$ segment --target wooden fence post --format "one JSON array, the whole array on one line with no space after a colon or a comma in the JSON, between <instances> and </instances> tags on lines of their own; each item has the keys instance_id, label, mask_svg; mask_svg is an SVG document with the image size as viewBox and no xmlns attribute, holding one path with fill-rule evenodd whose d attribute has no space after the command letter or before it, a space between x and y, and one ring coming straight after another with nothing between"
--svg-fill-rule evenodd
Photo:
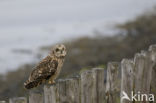
<instances>
[{"instance_id":1,"label":"wooden fence post","mask_svg":"<svg viewBox=\"0 0 156 103\"><path fill-rule=\"evenodd\" d=\"M93 71L89 70L87 70L82 73L81 74L81 103L96 103L97 99L96 88L97 90L96 85L96 79L94 75L93 77Z\"/></svg>"},{"instance_id":2,"label":"wooden fence post","mask_svg":"<svg viewBox=\"0 0 156 103\"><path fill-rule=\"evenodd\" d=\"M134 72L134 62L132 61L133 60L123 59L121 63L121 69L122 73L120 74L122 74L121 79L121 99L120 98L121 103L131 103L133 102L124 98L122 98L124 95L125 97L125 92L128 96L129 98L131 94L131 90L132 92L134 88L133 85L134 87L134 75L135 77Z\"/></svg>"},{"instance_id":3,"label":"wooden fence post","mask_svg":"<svg viewBox=\"0 0 156 103\"><path fill-rule=\"evenodd\" d=\"M64 79L59 79L58 82L57 86L56 84L58 90L59 98L58 96L59 100L58 98L59 103L81 103L79 102L80 100L80 93L79 89L80 89L79 83L79 79L77 78L72 78L70 79L66 79L62 80Z\"/></svg>"},{"instance_id":4,"label":"wooden fence post","mask_svg":"<svg viewBox=\"0 0 156 103\"><path fill-rule=\"evenodd\" d=\"M59 103L58 98L59 97L58 90L56 87L56 85L45 85L44 88L44 103Z\"/></svg>"},{"instance_id":5,"label":"wooden fence post","mask_svg":"<svg viewBox=\"0 0 156 103\"><path fill-rule=\"evenodd\" d=\"M134 91L135 93L148 94L150 93L150 88L152 76L153 62L151 58L151 52L144 52L144 51L140 54L136 54L135 57L134 61L135 63L135 86ZM148 103L146 99L147 98L143 98L144 103ZM142 103L141 101L140 103Z\"/></svg>"},{"instance_id":6,"label":"wooden fence post","mask_svg":"<svg viewBox=\"0 0 156 103\"><path fill-rule=\"evenodd\" d=\"M39 93L30 93L29 96L29 103L43 103L43 95Z\"/></svg>"},{"instance_id":7,"label":"wooden fence post","mask_svg":"<svg viewBox=\"0 0 156 103\"><path fill-rule=\"evenodd\" d=\"M57 84L49 86L45 86L44 89L44 98L45 103L80 103L80 93L79 78L78 78L74 77L76 78L66 79L59 79L57 83Z\"/></svg>"},{"instance_id":8,"label":"wooden fence post","mask_svg":"<svg viewBox=\"0 0 156 103\"><path fill-rule=\"evenodd\" d=\"M66 102L67 103L80 103L80 85L79 80L80 82L79 78L75 78L77 77L69 79L67 79L65 80L66 84L65 83L66 87L65 85L66 93L67 94L63 95L60 95L60 103L64 103ZM67 101L63 102L62 98L65 96L66 96L66 100ZM62 91L58 92L61 94L62 94Z\"/></svg>"},{"instance_id":9,"label":"wooden fence post","mask_svg":"<svg viewBox=\"0 0 156 103\"><path fill-rule=\"evenodd\" d=\"M96 103L106 103L105 98L105 88L106 88L105 84L105 80L106 78L105 73L106 69L102 68L94 68L92 69L93 73L93 77L94 75L96 79L96 86L97 90L96 91L97 95L97 99Z\"/></svg>"},{"instance_id":10,"label":"wooden fence post","mask_svg":"<svg viewBox=\"0 0 156 103\"><path fill-rule=\"evenodd\" d=\"M152 54L151 57L154 63L153 69L152 72L152 76L151 89L151 93L155 95L156 96L156 45L151 45L149 49L149 50ZM156 102L156 99L155 100ZM156 97L155 97L155 98L156 98Z\"/></svg>"},{"instance_id":11,"label":"wooden fence post","mask_svg":"<svg viewBox=\"0 0 156 103\"><path fill-rule=\"evenodd\" d=\"M120 99L120 85L121 87L120 82L121 82L119 78L121 77L119 75L120 63L116 62L111 62L113 63L108 63L107 71L107 75L106 90L106 99L107 103L119 103Z\"/></svg>"},{"instance_id":12,"label":"wooden fence post","mask_svg":"<svg viewBox=\"0 0 156 103\"><path fill-rule=\"evenodd\" d=\"M95 69L85 71L82 73L81 74L81 103L105 103L105 97L104 99L105 94L105 90L104 81L105 77L104 79L104 69L102 68L93 68Z\"/></svg>"},{"instance_id":13,"label":"wooden fence post","mask_svg":"<svg viewBox=\"0 0 156 103\"><path fill-rule=\"evenodd\" d=\"M66 81L63 79L59 79L57 85L56 83L56 88L57 86L59 96L58 99L59 102L57 103L66 103L67 98L66 89Z\"/></svg>"},{"instance_id":14,"label":"wooden fence post","mask_svg":"<svg viewBox=\"0 0 156 103\"><path fill-rule=\"evenodd\" d=\"M9 99L9 103L27 103L27 101L26 97L16 97L18 98L13 98Z\"/></svg>"}]
</instances>

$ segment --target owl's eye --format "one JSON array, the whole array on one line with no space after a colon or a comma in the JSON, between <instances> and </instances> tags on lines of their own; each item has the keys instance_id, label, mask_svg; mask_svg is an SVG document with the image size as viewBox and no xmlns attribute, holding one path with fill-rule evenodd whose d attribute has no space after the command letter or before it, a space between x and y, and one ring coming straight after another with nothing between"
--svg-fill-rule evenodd
<instances>
[{"instance_id":1,"label":"owl's eye","mask_svg":"<svg viewBox=\"0 0 156 103\"><path fill-rule=\"evenodd\" d=\"M60 50L57 48L56 51L57 52Z\"/></svg>"}]
</instances>

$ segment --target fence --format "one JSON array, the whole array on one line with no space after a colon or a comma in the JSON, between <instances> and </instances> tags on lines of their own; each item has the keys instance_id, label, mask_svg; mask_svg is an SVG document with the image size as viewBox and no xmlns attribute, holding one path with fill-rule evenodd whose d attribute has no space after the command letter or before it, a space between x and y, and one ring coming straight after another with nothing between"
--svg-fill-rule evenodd
<instances>
[{"instance_id":1,"label":"fence","mask_svg":"<svg viewBox=\"0 0 156 103\"><path fill-rule=\"evenodd\" d=\"M155 96L156 94L156 65L155 67L156 61L156 45L151 45L148 51L141 51L141 53L137 53L134 58L135 59L123 59L120 64L120 62L112 62L108 63L107 68L94 68L90 70L87 70L81 73L80 77L76 77L68 79L61 79L54 85L45 85L44 88L44 93L42 94L34 93L30 93L28 101L25 97L12 98L8 101L11 103L28 103L26 102L33 103L149 103L146 99L148 98L144 95L142 99L140 94L147 94L154 93ZM126 99L121 98L123 94L122 95L123 90L129 96L130 96L132 91L135 93L139 93L139 98L138 96L137 100L133 101ZM4 103L6 102L2 101L0 103ZM149 102L151 103L155 103L153 102Z\"/></svg>"}]
</instances>

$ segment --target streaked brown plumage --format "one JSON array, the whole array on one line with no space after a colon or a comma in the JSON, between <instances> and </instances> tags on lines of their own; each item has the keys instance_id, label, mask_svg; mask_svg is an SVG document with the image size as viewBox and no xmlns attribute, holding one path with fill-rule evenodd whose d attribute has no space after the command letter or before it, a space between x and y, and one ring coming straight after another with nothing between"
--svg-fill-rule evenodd
<instances>
[{"instance_id":1,"label":"streaked brown plumage","mask_svg":"<svg viewBox=\"0 0 156 103\"><path fill-rule=\"evenodd\" d=\"M64 58L66 54L66 49L64 45L56 45L51 51L49 55L40 62L34 69L31 73L28 80L24 83L24 85L26 89L30 89L36 87L41 84L48 80L49 80L49 84L52 84L56 82L54 81L57 77L59 74L64 61Z\"/></svg>"}]
</instances>

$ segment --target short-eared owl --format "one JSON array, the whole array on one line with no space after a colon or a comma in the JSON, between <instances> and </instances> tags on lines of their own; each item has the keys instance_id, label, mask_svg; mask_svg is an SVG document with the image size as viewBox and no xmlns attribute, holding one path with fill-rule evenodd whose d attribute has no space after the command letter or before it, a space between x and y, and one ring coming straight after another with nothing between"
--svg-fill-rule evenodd
<instances>
[{"instance_id":1,"label":"short-eared owl","mask_svg":"<svg viewBox=\"0 0 156 103\"><path fill-rule=\"evenodd\" d=\"M54 81L57 77L59 74L63 64L65 56L66 56L66 49L64 45L60 44L61 45L55 45L57 46L53 47L48 56L43 59L34 69L31 73L28 80L24 83L24 85L26 89L30 89L36 87L41 84L45 82L47 79L48 81L49 82L47 83L52 84L56 82Z\"/></svg>"}]
</instances>

